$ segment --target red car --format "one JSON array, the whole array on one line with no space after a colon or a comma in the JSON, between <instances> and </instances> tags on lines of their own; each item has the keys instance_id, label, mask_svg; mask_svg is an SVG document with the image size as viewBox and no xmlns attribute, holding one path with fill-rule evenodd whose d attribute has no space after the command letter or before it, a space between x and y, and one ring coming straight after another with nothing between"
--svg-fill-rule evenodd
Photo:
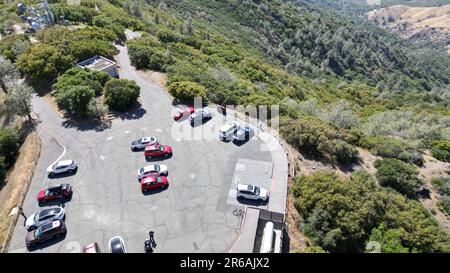
<instances>
[{"instance_id":1,"label":"red car","mask_svg":"<svg viewBox=\"0 0 450 273\"><path fill-rule=\"evenodd\" d=\"M154 190L166 187L168 186L168 181L167 177L163 176L150 176L141 180L140 185L141 183L141 190L144 192L151 191L149 190Z\"/></svg>"},{"instance_id":2,"label":"red car","mask_svg":"<svg viewBox=\"0 0 450 273\"><path fill-rule=\"evenodd\" d=\"M83 247L83 253L99 253L101 252L99 247L97 243L95 242L90 244L89 244Z\"/></svg>"},{"instance_id":3,"label":"red car","mask_svg":"<svg viewBox=\"0 0 450 273\"><path fill-rule=\"evenodd\" d=\"M154 157L167 157L171 155L172 155L172 149L170 146L166 145L156 144L152 144L154 145L149 145L145 147L145 151L144 154L146 159L150 159Z\"/></svg>"},{"instance_id":4,"label":"red car","mask_svg":"<svg viewBox=\"0 0 450 273\"><path fill-rule=\"evenodd\" d=\"M193 113L195 112L195 108L193 106L179 105L177 106L177 110L174 116L174 120L176 121L180 120L189 116Z\"/></svg>"},{"instance_id":5,"label":"red car","mask_svg":"<svg viewBox=\"0 0 450 273\"><path fill-rule=\"evenodd\" d=\"M57 200L61 200L71 196L72 192L72 187L68 184L60 184L60 185L48 187L49 188L40 190L37 196L37 201L40 202L45 202Z\"/></svg>"}]
</instances>

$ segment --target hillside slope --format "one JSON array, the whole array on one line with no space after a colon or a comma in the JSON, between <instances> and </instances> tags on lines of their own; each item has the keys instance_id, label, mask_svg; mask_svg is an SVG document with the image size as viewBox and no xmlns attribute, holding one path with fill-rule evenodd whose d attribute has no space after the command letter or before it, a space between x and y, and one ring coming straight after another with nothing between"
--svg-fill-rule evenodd
<instances>
[{"instance_id":1,"label":"hillside slope","mask_svg":"<svg viewBox=\"0 0 450 273\"><path fill-rule=\"evenodd\" d=\"M421 45L440 47L447 47L449 54L450 52L450 4L437 7L414 7L399 5L367 12L367 18L376 24L398 34L404 38L409 39Z\"/></svg>"}]
</instances>

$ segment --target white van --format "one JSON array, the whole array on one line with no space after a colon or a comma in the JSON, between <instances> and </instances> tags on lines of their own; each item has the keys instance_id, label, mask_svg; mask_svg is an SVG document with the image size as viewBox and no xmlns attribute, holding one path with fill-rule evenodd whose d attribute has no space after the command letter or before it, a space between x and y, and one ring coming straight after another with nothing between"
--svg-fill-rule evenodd
<instances>
[{"instance_id":1,"label":"white van","mask_svg":"<svg viewBox=\"0 0 450 273\"><path fill-rule=\"evenodd\" d=\"M234 133L240 128L239 124L236 122L229 121L219 129L219 138L222 140L232 140L233 138Z\"/></svg>"},{"instance_id":2,"label":"white van","mask_svg":"<svg viewBox=\"0 0 450 273\"><path fill-rule=\"evenodd\" d=\"M267 222L263 231L263 235L261 247L261 253L273 253L274 251L274 226L273 222Z\"/></svg>"}]
</instances>

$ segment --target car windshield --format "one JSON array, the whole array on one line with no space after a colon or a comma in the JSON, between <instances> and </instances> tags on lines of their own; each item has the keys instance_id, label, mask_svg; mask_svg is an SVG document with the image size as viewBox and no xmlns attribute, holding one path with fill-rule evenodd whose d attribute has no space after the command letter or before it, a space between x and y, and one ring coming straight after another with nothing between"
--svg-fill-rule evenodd
<instances>
[{"instance_id":1,"label":"car windshield","mask_svg":"<svg viewBox=\"0 0 450 273\"><path fill-rule=\"evenodd\" d=\"M159 171L160 169L160 165L156 165L158 164L154 165L154 167L155 171Z\"/></svg>"},{"instance_id":2,"label":"car windshield","mask_svg":"<svg viewBox=\"0 0 450 273\"><path fill-rule=\"evenodd\" d=\"M38 212L34 217L34 221L35 223L39 221L40 215Z\"/></svg>"},{"instance_id":3,"label":"car windshield","mask_svg":"<svg viewBox=\"0 0 450 273\"><path fill-rule=\"evenodd\" d=\"M120 240L118 239L116 239L111 242L112 248L111 247L112 253L123 253L123 251Z\"/></svg>"},{"instance_id":4,"label":"car windshield","mask_svg":"<svg viewBox=\"0 0 450 273\"><path fill-rule=\"evenodd\" d=\"M162 182L162 181L161 177L158 176L156 180L158 181L156 182Z\"/></svg>"},{"instance_id":5,"label":"car windshield","mask_svg":"<svg viewBox=\"0 0 450 273\"><path fill-rule=\"evenodd\" d=\"M45 196L48 196L50 194L50 190L46 190L45 192Z\"/></svg>"},{"instance_id":6,"label":"car windshield","mask_svg":"<svg viewBox=\"0 0 450 273\"><path fill-rule=\"evenodd\" d=\"M164 151L165 147L166 146L161 145L160 147L160 151Z\"/></svg>"},{"instance_id":7,"label":"car windshield","mask_svg":"<svg viewBox=\"0 0 450 273\"><path fill-rule=\"evenodd\" d=\"M254 190L255 195L259 195L260 193L260 188L256 186L255 185Z\"/></svg>"}]
</instances>

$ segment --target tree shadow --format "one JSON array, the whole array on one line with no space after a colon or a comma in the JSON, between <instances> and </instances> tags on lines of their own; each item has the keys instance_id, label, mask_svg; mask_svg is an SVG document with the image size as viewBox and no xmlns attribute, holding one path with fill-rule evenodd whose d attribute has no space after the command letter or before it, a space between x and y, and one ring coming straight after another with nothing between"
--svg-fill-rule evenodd
<instances>
[{"instance_id":1,"label":"tree shadow","mask_svg":"<svg viewBox=\"0 0 450 273\"><path fill-rule=\"evenodd\" d=\"M80 131L89 131L93 130L97 132L101 132L111 128L112 123L111 119L105 119L107 118L99 119L87 119L83 120L77 119L71 116L65 116L65 120L60 124L65 128L74 128Z\"/></svg>"},{"instance_id":2,"label":"tree shadow","mask_svg":"<svg viewBox=\"0 0 450 273\"><path fill-rule=\"evenodd\" d=\"M123 112L116 111L112 110L110 110L110 116L115 119L115 118L119 118L123 120L136 120L141 118L146 114L146 110L142 107L141 103L135 103L130 109L129 111Z\"/></svg>"},{"instance_id":3,"label":"tree shadow","mask_svg":"<svg viewBox=\"0 0 450 273\"><path fill-rule=\"evenodd\" d=\"M242 204L255 207L263 207L267 205L269 200L268 198L266 201L258 200L253 200L241 197L237 197L236 200L241 204Z\"/></svg>"}]
</instances>

